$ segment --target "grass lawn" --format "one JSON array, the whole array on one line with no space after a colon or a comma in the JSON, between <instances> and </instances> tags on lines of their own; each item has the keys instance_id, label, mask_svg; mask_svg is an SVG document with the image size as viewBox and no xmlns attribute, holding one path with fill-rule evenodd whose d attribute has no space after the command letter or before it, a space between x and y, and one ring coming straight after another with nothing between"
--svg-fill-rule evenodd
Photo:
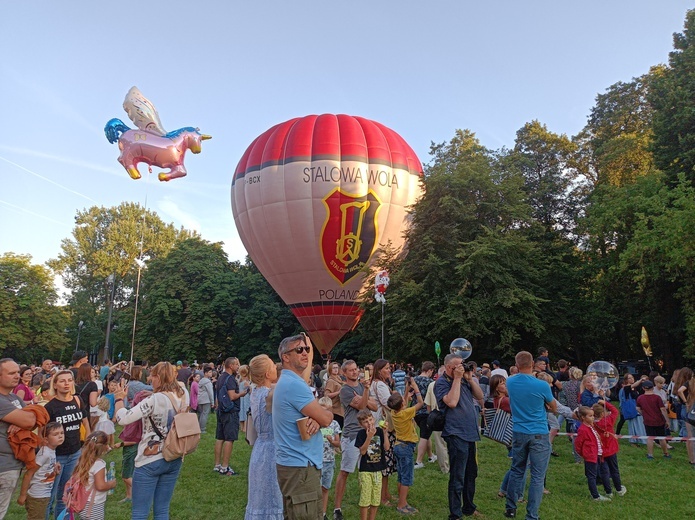
<instances>
[{"instance_id":1,"label":"grass lawn","mask_svg":"<svg viewBox=\"0 0 695 520\"><path fill-rule=\"evenodd\" d=\"M676 443L671 461L660 458L660 449L655 446L655 460L646 461L646 446L632 447L621 439L619 458L622 479L629 492L623 497L615 497L611 503L594 503L590 499L583 471L583 464L574 464L570 445L566 437L557 437L554 447L561 457L551 459L547 480L551 494L544 497L540 512L543 519L570 519L613 520L620 518L669 518L673 520L692 518L692 494L695 487L695 472L688 461L684 443ZM209 519L243 519L248 489L247 482L250 447L242 440L235 443L231 464L239 476L225 477L213 472L214 414L197 451L186 457L176 488L171 507L171 519ZM486 518L503 518L504 501L497 498L498 487L509 465L504 447L485 438L479 444L479 474L477 479L476 504ZM435 462L415 471L415 482L409 493L409 502L421 511L417 518L445 520L448 516L447 495L448 475L442 475ZM120 482L114 494L107 500L106 519L130 519L130 507L117 503L124 495L124 487ZM357 478L351 476L342 507L346 519L359 519ZM16 505L16 493L6 519L17 520L27 518L24 509ZM385 519L403 518L392 508L381 507L377 517ZM120 475L121 451L116 451L107 457L107 462L115 460ZM390 484L392 494L396 495L396 480L392 476ZM523 518L523 503L518 517Z\"/></svg>"}]
</instances>

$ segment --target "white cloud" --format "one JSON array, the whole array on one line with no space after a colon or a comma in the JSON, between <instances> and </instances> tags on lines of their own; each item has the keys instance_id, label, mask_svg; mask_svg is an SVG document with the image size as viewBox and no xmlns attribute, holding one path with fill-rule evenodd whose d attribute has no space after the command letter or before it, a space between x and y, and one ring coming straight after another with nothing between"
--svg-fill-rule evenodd
<instances>
[{"instance_id":1,"label":"white cloud","mask_svg":"<svg viewBox=\"0 0 695 520\"><path fill-rule=\"evenodd\" d=\"M156 203L157 211L161 213L168 218L173 220L187 229L201 232L201 225L195 216L185 211L175 202L169 198L165 197ZM162 219L166 221L168 219Z\"/></svg>"}]
</instances>

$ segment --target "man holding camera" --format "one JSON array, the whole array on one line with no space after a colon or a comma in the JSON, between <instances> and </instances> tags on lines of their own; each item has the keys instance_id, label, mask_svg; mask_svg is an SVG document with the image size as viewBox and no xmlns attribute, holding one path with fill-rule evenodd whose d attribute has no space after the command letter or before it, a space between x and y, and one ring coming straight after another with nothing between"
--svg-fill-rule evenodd
<instances>
[{"instance_id":1,"label":"man holding camera","mask_svg":"<svg viewBox=\"0 0 695 520\"><path fill-rule=\"evenodd\" d=\"M464 365L463 359L458 354L448 354L444 360L445 374L435 382L434 391L440 410L446 410L446 417L442 437L447 445L450 462L450 473L448 489L449 520L459 520L464 516L480 516L473 501L475 492L475 480L477 476L476 442L480 440L478 426L478 415L472 399L483 400L483 393L474 376L471 367Z\"/></svg>"}]
</instances>

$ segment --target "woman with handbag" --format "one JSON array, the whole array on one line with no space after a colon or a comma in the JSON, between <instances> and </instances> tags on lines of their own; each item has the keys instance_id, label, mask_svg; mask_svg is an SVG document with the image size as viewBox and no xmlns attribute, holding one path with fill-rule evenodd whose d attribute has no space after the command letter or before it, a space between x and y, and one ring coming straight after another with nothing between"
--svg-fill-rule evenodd
<instances>
[{"instance_id":1,"label":"woman with handbag","mask_svg":"<svg viewBox=\"0 0 695 520\"><path fill-rule=\"evenodd\" d=\"M169 508L182 463L181 458L170 461L165 460L162 451L163 443L172 424L174 417L179 410L187 408L189 400L185 389L176 381L176 369L168 362L159 362L151 371L153 394L128 410L124 409L123 400L127 393L127 387L123 378L120 383L119 389L115 394L116 421L123 426L142 420L142 438L138 445L133 478L132 520L147 520L150 510L154 509L154 520L167 520L169 516Z\"/></svg>"},{"instance_id":2,"label":"woman with handbag","mask_svg":"<svg viewBox=\"0 0 695 520\"><path fill-rule=\"evenodd\" d=\"M396 459L393 450L393 446L396 440L395 433L391 419L390 410L387 405L388 399L392 393L389 383L391 379L391 367L388 361L383 359L378 359L374 364L373 380L370 386L370 398L376 400L378 404L377 410L373 414L376 424L379 425L382 420L384 421L383 428L388 431L389 441L389 450L384 450L384 456L386 463L386 469L382 470L382 492L381 497L382 505L390 506L393 499L388 488L388 477L392 474L397 472Z\"/></svg>"},{"instance_id":3,"label":"woman with handbag","mask_svg":"<svg viewBox=\"0 0 695 520\"><path fill-rule=\"evenodd\" d=\"M275 363L266 354L255 356L249 363L249 376L255 387L250 396L250 408L249 425L256 433L256 438L254 442L249 464L248 498L245 515L246 520L260 519L277 520L283 520L283 498L278 484L276 464L276 451L272 425L271 407L272 395L272 389L277 379L277 371Z\"/></svg>"},{"instance_id":4,"label":"woman with handbag","mask_svg":"<svg viewBox=\"0 0 695 520\"><path fill-rule=\"evenodd\" d=\"M623 376L623 386L619 392L620 410L622 415L628 424L628 431L631 436L637 436L646 437L646 432L642 417L637 411L636 404L636 400L640 394L638 390L645 378L642 378L636 382L633 375L628 373ZM629 439L632 446L639 444L646 444L646 439Z\"/></svg>"}]
</instances>

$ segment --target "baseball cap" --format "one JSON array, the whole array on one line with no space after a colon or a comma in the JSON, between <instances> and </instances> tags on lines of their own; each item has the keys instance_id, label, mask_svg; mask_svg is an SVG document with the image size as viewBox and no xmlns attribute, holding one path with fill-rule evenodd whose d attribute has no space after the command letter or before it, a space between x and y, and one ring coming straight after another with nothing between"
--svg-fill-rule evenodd
<instances>
[{"instance_id":1,"label":"baseball cap","mask_svg":"<svg viewBox=\"0 0 695 520\"><path fill-rule=\"evenodd\" d=\"M73 353L72 357L72 361L73 363L78 361L89 356L86 351L83 351L79 350Z\"/></svg>"},{"instance_id":2,"label":"baseball cap","mask_svg":"<svg viewBox=\"0 0 695 520\"><path fill-rule=\"evenodd\" d=\"M654 388L654 384L653 382L649 380L646 380L641 384L642 388L647 389Z\"/></svg>"}]
</instances>

